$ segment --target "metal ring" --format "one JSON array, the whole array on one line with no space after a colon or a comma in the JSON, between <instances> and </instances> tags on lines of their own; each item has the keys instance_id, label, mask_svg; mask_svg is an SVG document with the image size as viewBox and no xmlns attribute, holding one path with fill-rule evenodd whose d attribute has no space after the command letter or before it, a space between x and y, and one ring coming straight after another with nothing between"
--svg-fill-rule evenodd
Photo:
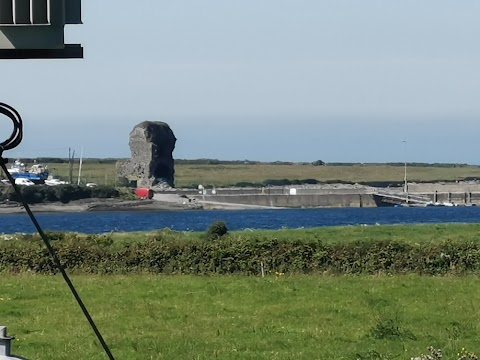
<instances>
[{"instance_id":1,"label":"metal ring","mask_svg":"<svg viewBox=\"0 0 480 360\"><path fill-rule=\"evenodd\" d=\"M0 103L0 113L8 117L12 120L14 129L10 137L6 140L0 144L0 151L12 149L19 145L22 140L23 136L23 123L20 114L12 107L4 103Z\"/></svg>"}]
</instances>

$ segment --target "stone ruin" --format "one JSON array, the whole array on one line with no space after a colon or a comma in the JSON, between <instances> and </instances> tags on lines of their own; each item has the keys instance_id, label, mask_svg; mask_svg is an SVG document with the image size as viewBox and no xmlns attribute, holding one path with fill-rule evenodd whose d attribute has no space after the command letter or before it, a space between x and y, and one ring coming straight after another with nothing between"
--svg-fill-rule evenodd
<instances>
[{"instance_id":1,"label":"stone ruin","mask_svg":"<svg viewBox=\"0 0 480 360\"><path fill-rule=\"evenodd\" d=\"M175 147L176 139L169 125L163 122L144 121L134 127L130 135L129 145L131 150L131 159L117 162L117 176L125 178L132 182L137 182L137 187L151 187L160 190L170 188L174 186L174 162L172 153Z\"/></svg>"}]
</instances>

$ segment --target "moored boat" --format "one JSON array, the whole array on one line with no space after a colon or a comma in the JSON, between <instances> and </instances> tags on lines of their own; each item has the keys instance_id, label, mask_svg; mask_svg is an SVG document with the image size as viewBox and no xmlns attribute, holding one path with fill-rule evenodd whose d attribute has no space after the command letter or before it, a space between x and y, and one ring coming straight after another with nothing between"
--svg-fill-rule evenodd
<instances>
[{"instance_id":1,"label":"moored boat","mask_svg":"<svg viewBox=\"0 0 480 360\"><path fill-rule=\"evenodd\" d=\"M34 164L28 169L26 165L19 160L16 160L11 166L8 171L14 179L21 178L25 178L30 180L36 183L42 183L48 178L49 174L48 170L46 165L40 164Z\"/></svg>"}]
</instances>

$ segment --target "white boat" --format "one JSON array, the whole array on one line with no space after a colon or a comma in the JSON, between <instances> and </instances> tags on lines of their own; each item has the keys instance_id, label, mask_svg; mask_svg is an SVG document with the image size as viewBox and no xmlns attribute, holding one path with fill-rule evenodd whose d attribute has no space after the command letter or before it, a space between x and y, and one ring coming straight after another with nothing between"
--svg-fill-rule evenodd
<instances>
[{"instance_id":1,"label":"white boat","mask_svg":"<svg viewBox=\"0 0 480 360\"><path fill-rule=\"evenodd\" d=\"M61 179L50 178L45 180L45 184L49 186L54 186L66 184L68 183L65 181L59 180Z\"/></svg>"},{"instance_id":2,"label":"white boat","mask_svg":"<svg viewBox=\"0 0 480 360\"><path fill-rule=\"evenodd\" d=\"M15 180L15 184L17 185L28 186L32 186L36 184L32 181L26 178L16 178Z\"/></svg>"}]
</instances>

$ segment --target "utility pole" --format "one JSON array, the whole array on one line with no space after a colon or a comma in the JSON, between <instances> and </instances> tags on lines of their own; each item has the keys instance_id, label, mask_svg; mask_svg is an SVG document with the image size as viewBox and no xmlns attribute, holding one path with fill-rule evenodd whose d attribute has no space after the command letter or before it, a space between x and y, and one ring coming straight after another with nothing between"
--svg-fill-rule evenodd
<instances>
[{"instance_id":1,"label":"utility pole","mask_svg":"<svg viewBox=\"0 0 480 360\"><path fill-rule=\"evenodd\" d=\"M79 165L78 178L77 185L80 185L81 179L81 175L83 159L83 145L81 148L80 162Z\"/></svg>"},{"instance_id":2,"label":"utility pole","mask_svg":"<svg viewBox=\"0 0 480 360\"><path fill-rule=\"evenodd\" d=\"M402 142L404 145L404 191L408 197L408 191L407 172L407 150L407 142L406 140L402 140Z\"/></svg>"},{"instance_id":3,"label":"utility pole","mask_svg":"<svg viewBox=\"0 0 480 360\"><path fill-rule=\"evenodd\" d=\"M73 165L75 153L75 150L71 151L73 150L70 148L69 149L69 154L68 158L69 168L69 184L73 184Z\"/></svg>"}]
</instances>

